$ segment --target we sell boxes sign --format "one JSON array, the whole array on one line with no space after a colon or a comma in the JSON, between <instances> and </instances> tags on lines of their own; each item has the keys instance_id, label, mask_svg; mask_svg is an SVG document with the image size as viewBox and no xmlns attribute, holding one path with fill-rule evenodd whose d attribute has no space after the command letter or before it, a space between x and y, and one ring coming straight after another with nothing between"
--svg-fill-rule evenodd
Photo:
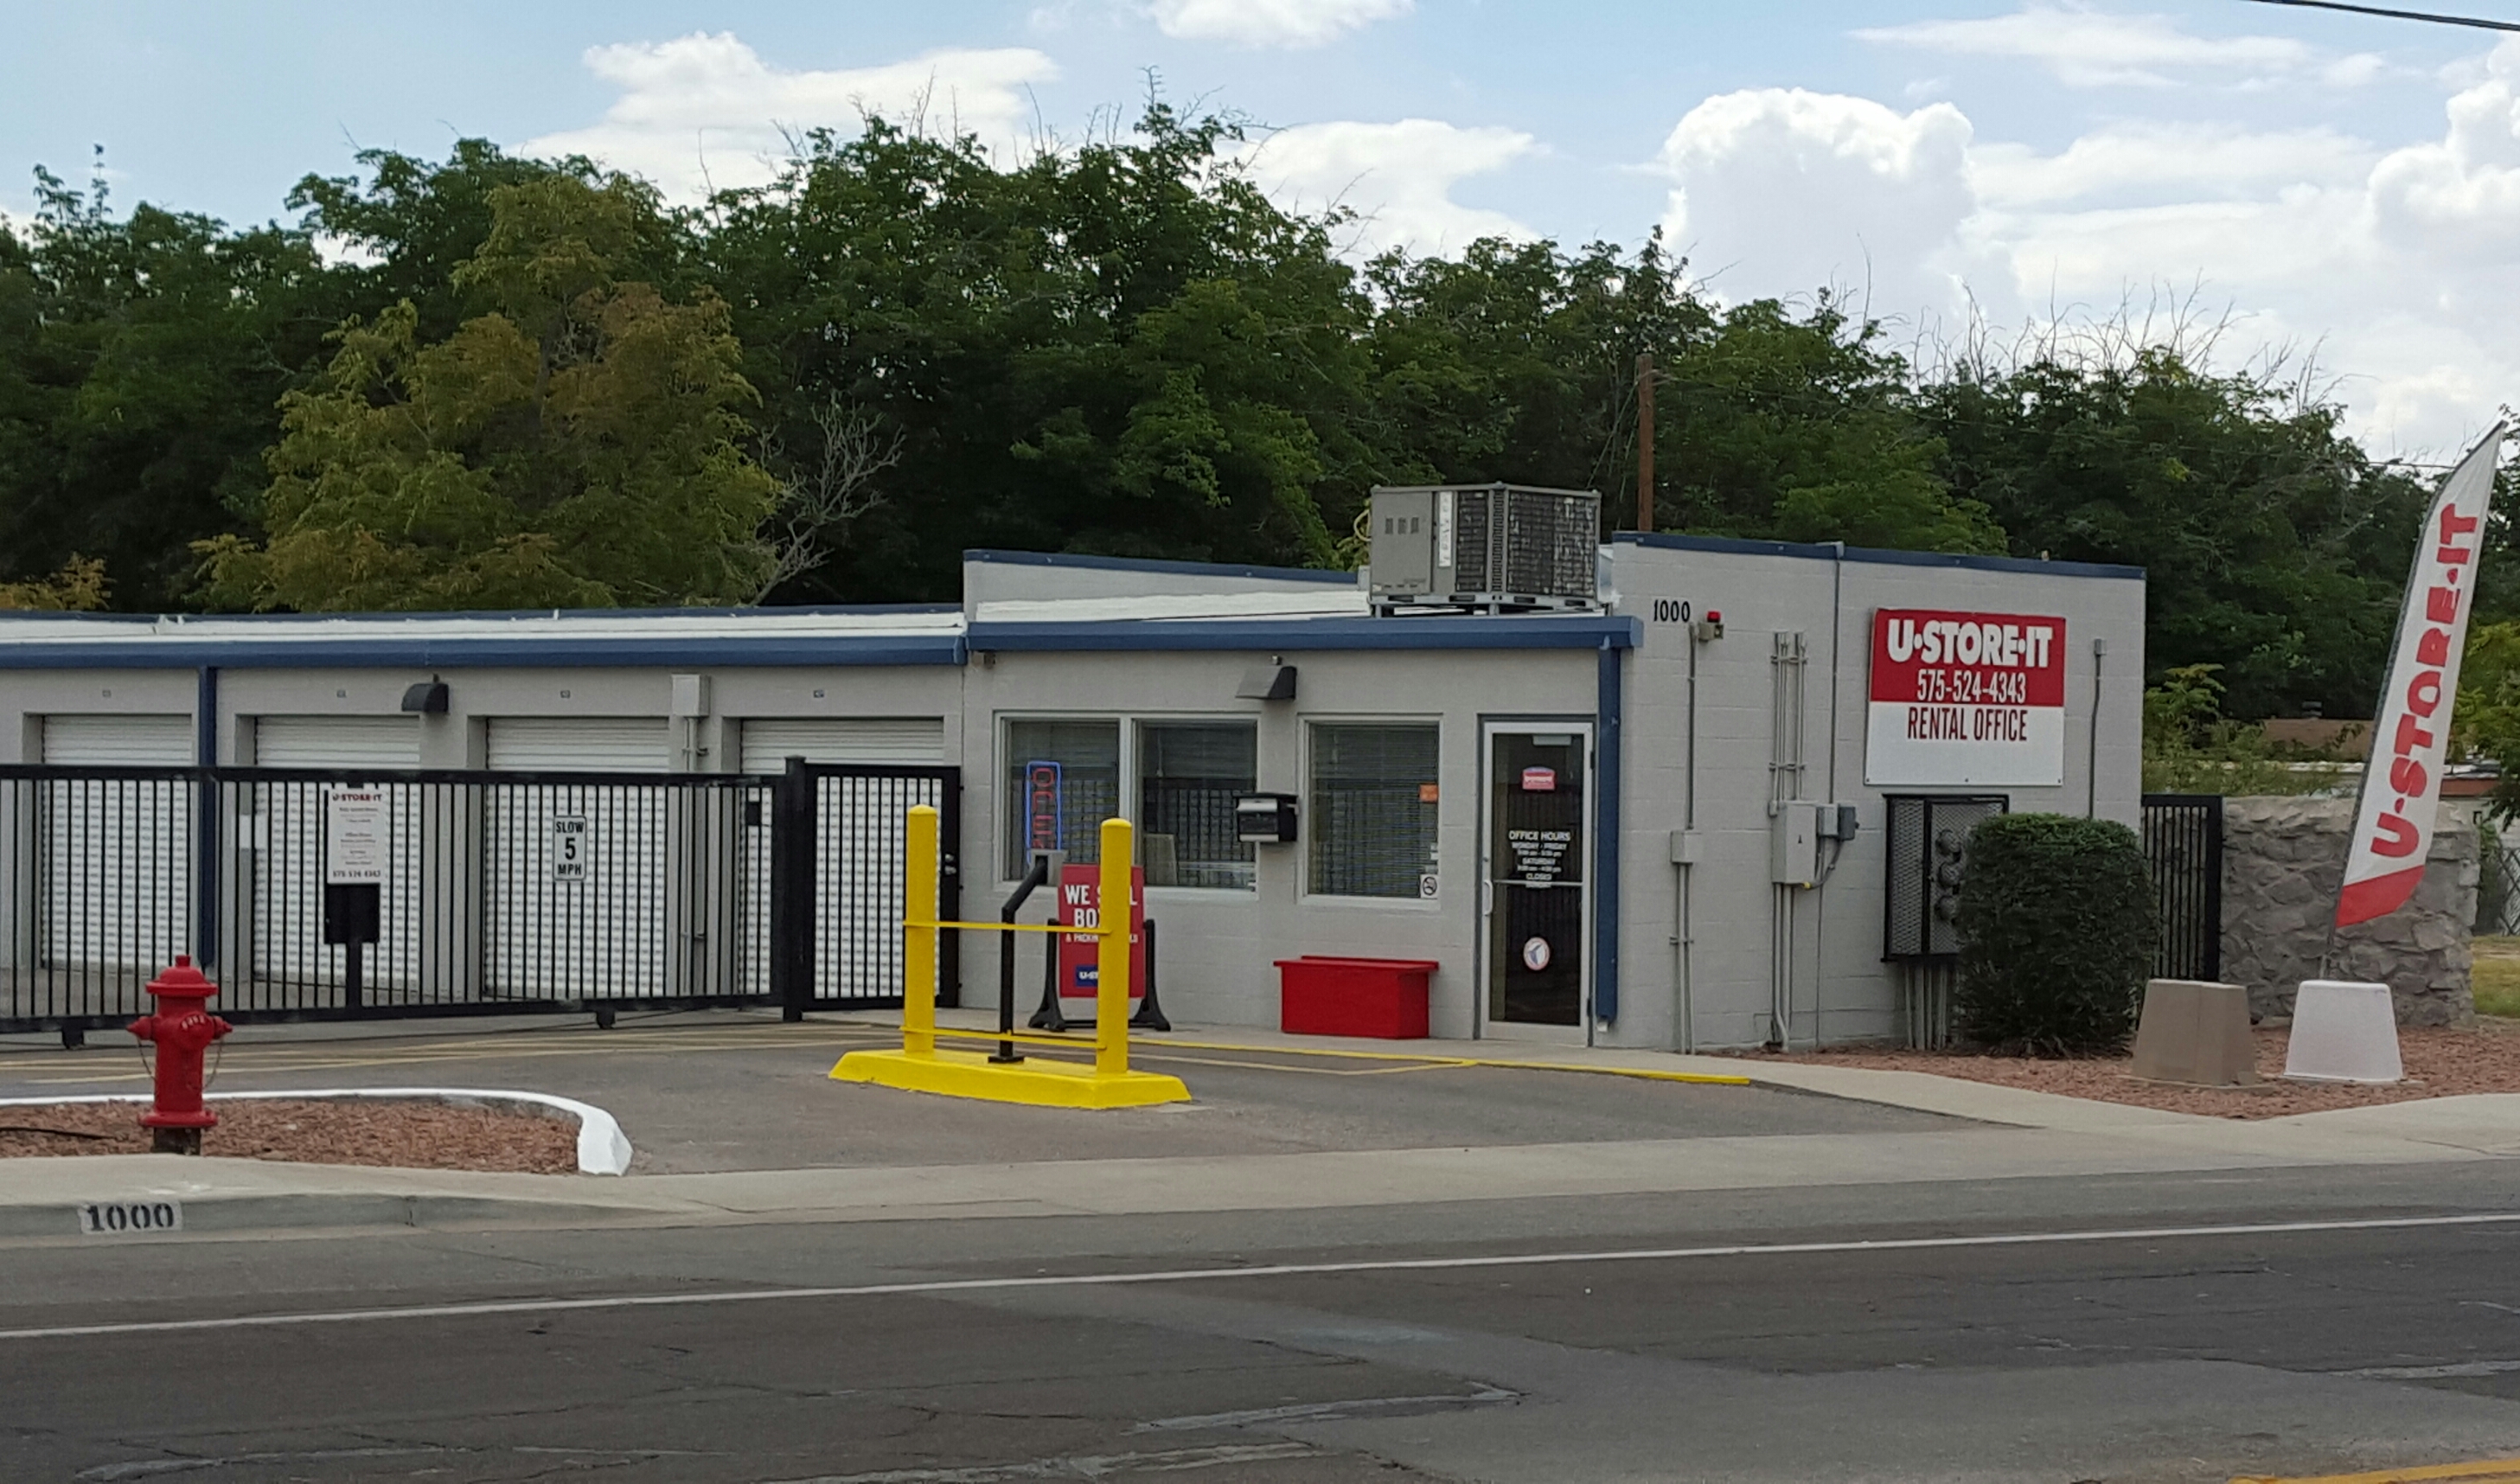
<instances>
[{"instance_id":1,"label":"we sell boxes sign","mask_svg":"<svg viewBox=\"0 0 2520 1484\"><path fill-rule=\"evenodd\" d=\"M2012 786L2052 787L2063 783L2066 624L2060 616L1883 608L1873 615L1865 782L1873 787Z\"/></svg>"}]
</instances>

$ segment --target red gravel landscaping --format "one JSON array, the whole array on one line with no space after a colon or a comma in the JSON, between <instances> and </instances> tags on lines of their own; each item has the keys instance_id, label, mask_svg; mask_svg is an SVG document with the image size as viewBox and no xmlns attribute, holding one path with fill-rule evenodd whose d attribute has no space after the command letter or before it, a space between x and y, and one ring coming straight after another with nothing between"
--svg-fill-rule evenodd
<instances>
[{"instance_id":1,"label":"red gravel landscaping","mask_svg":"<svg viewBox=\"0 0 2520 1484\"><path fill-rule=\"evenodd\" d=\"M254 1100L213 1102L220 1123L202 1136L203 1154L346 1165L542 1173L574 1173L577 1169L575 1123L522 1112L435 1102L372 1100ZM135 1102L0 1105L0 1158L150 1152L152 1136L135 1122L145 1106Z\"/></svg>"},{"instance_id":2,"label":"red gravel landscaping","mask_svg":"<svg viewBox=\"0 0 2520 1484\"><path fill-rule=\"evenodd\" d=\"M2463 1094L2520 1092L2520 1022L2485 1018L2476 1029L2401 1027L2402 1059L2408 1081L2392 1087L2277 1082L2285 1060L2287 1029L2263 1027L2256 1032L2258 1069L2267 1082L2260 1091L2203 1090L2140 1081L2132 1076L2129 1057L2050 1060L1870 1048L1790 1054L1745 1053L1744 1057L1816 1061L1823 1064L1919 1072L2167 1110L2252 1119Z\"/></svg>"}]
</instances>

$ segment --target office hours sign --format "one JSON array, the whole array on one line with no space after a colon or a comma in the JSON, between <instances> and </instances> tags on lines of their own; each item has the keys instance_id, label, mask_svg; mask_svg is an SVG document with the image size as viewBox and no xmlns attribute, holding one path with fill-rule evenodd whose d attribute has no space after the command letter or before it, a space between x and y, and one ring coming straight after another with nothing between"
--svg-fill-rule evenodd
<instances>
[{"instance_id":1,"label":"office hours sign","mask_svg":"<svg viewBox=\"0 0 2520 1484\"><path fill-rule=\"evenodd\" d=\"M330 886L379 886L386 876L390 825L386 796L382 788L327 786L325 792L325 885Z\"/></svg>"},{"instance_id":2,"label":"office hours sign","mask_svg":"<svg viewBox=\"0 0 2520 1484\"><path fill-rule=\"evenodd\" d=\"M1865 780L1872 787L2005 786L2051 787L2062 785L2064 764L2066 622L2057 616L1917 609L1879 609L1873 617Z\"/></svg>"}]
</instances>

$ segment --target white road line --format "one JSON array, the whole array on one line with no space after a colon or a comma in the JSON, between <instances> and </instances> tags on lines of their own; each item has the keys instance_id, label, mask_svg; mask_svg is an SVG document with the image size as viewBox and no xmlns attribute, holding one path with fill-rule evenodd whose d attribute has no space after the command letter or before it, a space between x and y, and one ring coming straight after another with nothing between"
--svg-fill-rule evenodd
<instances>
[{"instance_id":1,"label":"white road line","mask_svg":"<svg viewBox=\"0 0 2520 1484\"><path fill-rule=\"evenodd\" d=\"M1955 1237L1552 1252L1264 1265L1239 1267L900 1282L845 1285L515 1300L56 1327L0 1330L0 1341L116 1335L821 1299L1192 1282L1250 1279L1752 1257L1869 1253L2520 1225L2520 1211L2433 1216L1981 1235Z\"/></svg>"}]
</instances>

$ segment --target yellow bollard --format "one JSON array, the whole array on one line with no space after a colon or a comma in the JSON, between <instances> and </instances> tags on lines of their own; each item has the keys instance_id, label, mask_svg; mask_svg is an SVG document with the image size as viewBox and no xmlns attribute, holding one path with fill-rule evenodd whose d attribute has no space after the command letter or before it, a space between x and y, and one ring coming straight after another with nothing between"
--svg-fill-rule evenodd
<instances>
[{"instance_id":1,"label":"yellow bollard","mask_svg":"<svg viewBox=\"0 0 2520 1484\"><path fill-rule=\"evenodd\" d=\"M976 1051L939 1050L936 1020L941 931L948 928L1005 932L1010 924L940 920L940 815L934 807L917 806L906 815L904 890L902 901L904 990L901 1047L849 1051L832 1067L831 1079L976 1100L1066 1108L1123 1108L1191 1101L1189 1091L1176 1076L1129 1069L1127 1027L1132 962L1129 938L1133 830L1124 820L1102 823L1097 956L1097 1028L1092 1065L1038 1056L1013 1064L995 1063ZM1056 935L1070 930L1054 924L1026 924L1012 930ZM986 1041L992 1036L949 1030L941 1034ZM1056 1038L1026 1037L1029 1041L1058 1044Z\"/></svg>"},{"instance_id":2,"label":"yellow bollard","mask_svg":"<svg viewBox=\"0 0 2520 1484\"><path fill-rule=\"evenodd\" d=\"M1114 818L1102 822L1100 834L1101 857L1098 961L1095 1066L1099 1075L1121 1075L1129 1070L1128 1043L1129 994L1132 954L1130 939L1133 864L1133 827L1126 820Z\"/></svg>"},{"instance_id":3,"label":"yellow bollard","mask_svg":"<svg viewBox=\"0 0 2520 1484\"><path fill-rule=\"evenodd\" d=\"M935 1051L935 1007L939 968L938 885L940 871L940 815L933 806L920 805L910 809L907 816L904 901L904 959L903 1052L908 1056L933 1057Z\"/></svg>"}]
</instances>

